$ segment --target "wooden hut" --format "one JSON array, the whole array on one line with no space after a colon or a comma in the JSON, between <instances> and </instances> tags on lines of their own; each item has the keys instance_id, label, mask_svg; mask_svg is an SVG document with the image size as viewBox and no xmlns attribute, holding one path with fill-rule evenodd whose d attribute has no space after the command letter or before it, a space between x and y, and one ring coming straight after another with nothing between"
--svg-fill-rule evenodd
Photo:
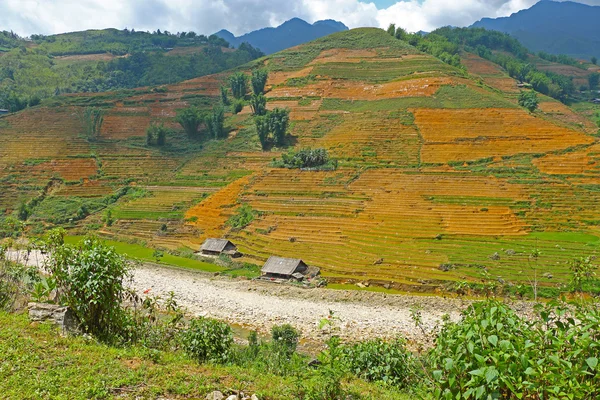
<instances>
[{"instance_id":1,"label":"wooden hut","mask_svg":"<svg viewBox=\"0 0 600 400\"><path fill-rule=\"evenodd\" d=\"M271 256L264 265L262 269L263 278L287 280L293 279L302 280L308 271L308 265L299 259L283 258L281 257Z\"/></svg>"},{"instance_id":2,"label":"wooden hut","mask_svg":"<svg viewBox=\"0 0 600 400\"><path fill-rule=\"evenodd\" d=\"M218 256L222 254L233 256L239 255L237 248L230 240L224 239L208 238L202 245L200 251L201 255L212 256Z\"/></svg>"}]
</instances>

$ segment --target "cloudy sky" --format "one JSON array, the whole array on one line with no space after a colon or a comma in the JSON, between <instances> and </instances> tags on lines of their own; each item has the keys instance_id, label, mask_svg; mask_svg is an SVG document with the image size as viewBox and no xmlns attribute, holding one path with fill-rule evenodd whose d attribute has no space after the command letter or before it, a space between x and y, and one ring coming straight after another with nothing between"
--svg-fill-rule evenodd
<instances>
[{"instance_id":1,"label":"cloudy sky","mask_svg":"<svg viewBox=\"0 0 600 400\"><path fill-rule=\"evenodd\" d=\"M137 30L167 30L173 32L194 30L199 33L210 34L224 28L238 35L266 26L275 26L293 17L299 17L311 22L328 18L340 20L350 27L371 26L387 27L389 23L394 22L410 31L431 30L445 25L467 26L483 17L505 16L533 5L538 0L313 0L0 0L0 30L12 30L22 35L37 33L49 34L80 30L112 27L117 28L133 28ZM600 6L600 0L579 0L579 2Z\"/></svg>"}]
</instances>

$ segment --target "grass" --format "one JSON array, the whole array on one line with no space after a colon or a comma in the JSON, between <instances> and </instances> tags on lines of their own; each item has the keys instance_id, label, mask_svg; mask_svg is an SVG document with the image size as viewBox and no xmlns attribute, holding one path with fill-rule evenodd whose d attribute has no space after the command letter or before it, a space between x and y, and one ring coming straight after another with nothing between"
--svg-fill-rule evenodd
<instances>
[{"instance_id":1,"label":"grass","mask_svg":"<svg viewBox=\"0 0 600 400\"><path fill-rule=\"evenodd\" d=\"M257 394L258 398L276 400L294 398L297 378L276 376L254 368L231 366L219 366L195 363L180 352L162 352L136 347L117 348L104 345L84 338L60 337L53 326L46 324L31 324L26 315L0 313L0 391L4 400L28 399L47 399L64 400L128 398L203 398L215 389L229 394L233 389ZM364 399L410 399L406 395L355 380L346 385L352 392L361 394Z\"/></svg>"},{"instance_id":2,"label":"grass","mask_svg":"<svg viewBox=\"0 0 600 400\"><path fill-rule=\"evenodd\" d=\"M227 270L224 267L197 260L164 253L164 257L160 258L159 263L183 268L207 272L219 272ZM153 254L155 250L141 245L109 240L106 240L107 244L114 247L117 252L130 258L145 261L156 263L157 261ZM65 242L71 244L77 243L84 237L78 236L69 236L65 238Z\"/></svg>"}]
</instances>

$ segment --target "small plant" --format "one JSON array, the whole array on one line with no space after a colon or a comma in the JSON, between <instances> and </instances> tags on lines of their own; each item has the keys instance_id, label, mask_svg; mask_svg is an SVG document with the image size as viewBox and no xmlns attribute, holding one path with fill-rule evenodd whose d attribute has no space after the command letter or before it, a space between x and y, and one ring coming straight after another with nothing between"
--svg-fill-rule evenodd
<instances>
[{"instance_id":1,"label":"small plant","mask_svg":"<svg viewBox=\"0 0 600 400\"><path fill-rule=\"evenodd\" d=\"M220 363L224 363L228 361L231 355L233 342L233 333L230 326L224 323L215 320L204 318L198 318L191 321L189 327L181 333L181 341L184 351L192 358L201 363L207 362Z\"/></svg>"},{"instance_id":2,"label":"small plant","mask_svg":"<svg viewBox=\"0 0 600 400\"><path fill-rule=\"evenodd\" d=\"M571 275L571 284L574 291L578 292L582 292L584 284L588 282L596 275L596 271L597 267L593 263L592 257L582 257L572 261L570 265Z\"/></svg>"},{"instance_id":3,"label":"small plant","mask_svg":"<svg viewBox=\"0 0 600 400\"><path fill-rule=\"evenodd\" d=\"M33 288L29 293L33 301L38 303L49 302L51 299L52 293L56 290L57 286L56 282L53 278L49 277L47 278L43 278L39 281L34 283Z\"/></svg>"},{"instance_id":4,"label":"small plant","mask_svg":"<svg viewBox=\"0 0 600 400\"><path fill-rule=\"evenodd\" d=\"M164 256L164 252L157 249L154 249L152 257L156 260L157 264Z\"/></svg>"}]
</instances>

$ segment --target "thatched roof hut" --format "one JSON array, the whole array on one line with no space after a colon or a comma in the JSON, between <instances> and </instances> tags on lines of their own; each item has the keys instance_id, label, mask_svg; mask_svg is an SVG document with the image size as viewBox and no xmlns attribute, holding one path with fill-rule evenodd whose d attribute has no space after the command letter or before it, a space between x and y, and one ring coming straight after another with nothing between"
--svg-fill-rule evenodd
<instances>
[{"instance_id":1,"label":"thatched roof hut","mask_svg":"<svg viewBox=\"0 0 600 400\"><path fill-rule=\"evenodd\" d=\"M289 279L293 278L298 279L303 278L308 269L308 265L299 259L285 258L281 257L271 256L264 265L261 271L266 278Z\"/></svg>"},{"instance_id":2,"label":"thatched roof hut","mask_svg":"<svg viewBox=\"0 0 600 400\"><path fill-rule=\"evenodd\" d=\"M202 245L200 251L202 255L217 256L223 254L231 255L235 255L237 252L237 248L230 240L224 239L208 238Z\"/></svg>"}]
</instances>

